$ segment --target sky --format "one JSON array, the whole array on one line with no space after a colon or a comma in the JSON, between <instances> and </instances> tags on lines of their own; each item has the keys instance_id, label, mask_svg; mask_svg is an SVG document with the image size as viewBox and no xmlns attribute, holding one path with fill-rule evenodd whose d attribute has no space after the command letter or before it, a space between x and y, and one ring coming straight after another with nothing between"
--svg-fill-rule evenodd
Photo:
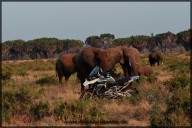
<instances>
[{"instance_id":1,"label":"sky","mask_svg":"<svg viewBox=\"0 0 192 128\"><path fill-rule=\"evenodd\" d=\"M116 38L122 38L139 35L145 35L150 36L152 32L154 35L170 31L176 34L177 33L186 30L190 28L190 2L2 2L2 42L9 40L21 39L26 41L44 37L63 39L74 39L78 40L85 41L87 37L95 35L99 36L102 34L107 33L114 34Z\"/></svg>"}]
</instances>

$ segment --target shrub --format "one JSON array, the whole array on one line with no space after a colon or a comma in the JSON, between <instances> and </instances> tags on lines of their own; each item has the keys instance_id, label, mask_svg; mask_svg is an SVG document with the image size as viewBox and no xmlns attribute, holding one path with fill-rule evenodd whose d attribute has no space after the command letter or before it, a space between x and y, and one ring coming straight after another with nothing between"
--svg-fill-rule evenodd
<instances>
[{"instance_id":1,"label":"shrub","mask_svg":"<svg viewBox=\"0 0 192 128\"><path fill-rule=\"evenodd\" d=\"M152 113L150 117L150 123L152 127L163 126L167 126L167 122L164 118L164 116L162 112L160 112L160 108L158 104L154 104L152 108Z\"/></svg>"},{"instance_id":2,"label":"shrub","mask_svg":"<svg viewBox=\"0 0 192 128\"><path fill-rule=\"evenodd\" d=\"M2 119L9 120L12 114L12 113L14 110L16 106L16 103L14 97L14 92L8 91L4 92L2 92Z\"/></svg>"},{"instance_id":3,"label":"shrub","mask_svg":"<svg viewBox=\"0 0 192 128\"><path fill-rule=\"evenodd\" d=\"M188 70L189 72L189 68L190 64L189 60L183 59L177 59L172 62L171 61L169 65L168 66L169 70L172 71L177 71L182 70L187 71Z\"/></svg>"},{"instance_id":4,"label":"shrub","mask_svg":"<svg viewBox=\"0 0 192 128\"><path fill-rule=\"evenodd\" d=\"M175 111L170 113L166 111L167 112L161 112L160 113L159 108L153 108L153 113L151 115L150 119L150 123L152 127L166 126L170 127L171 126L188 126L190 125L189 121L190 123L190 118L187 118L183 112L184 111L180 109L179 111L179 109Z\"/></svg>"},{"instance_id":5,"label":"shrub","mask_svg":"<svg viewBox=\"0 0 192 128\"><path fill-rule=\"evenodd\" d=\"M170 65L169 66L170 71L174 71L180 67L181 65L176 63L175 65L175 63Z\"/></svg>"},{"instance_id":6,"label":"shrub","mask_svg":"<svg viewBox=\"0 0 192 128\"><path fill-rule=\"evenodd\" d=\"M142 83L146 82L146 77L142 76L139 77L139 82Z\"/></svg>"},{"instance_id":7,"label":"shrub","mask_svg":"<svg viewBox=\"0 0 192 128\"><path fill-rule=\"evenodd\" d=\"M66 102L64 103L65 102L60 102L56 107L55 105L53 112L54 110L54 115L55 115L57 119L62 119L63 121L64 117L66 108L65 109Z\"/></svg>"},{"instance_id":8,"label":"shrub","mask_svg":"<svg viewBox=\"0 0 192 128\"><path fill-rule=\"evenodd\" d=\"M136 105L141 99L141 95L139 94L135 94L137 95L134 95L130 97L128 97L128 101L132 104Z\"/></svg>"},{"instance_id":9,"label":"shrub","mask_svg":"<svg viewBox=\"0 0 192 128\"><path fill-rule=\"evenodd\" d=\"M19 105L20 109L19 110L23 111L23 108L25 110L29 109L29 106L32 102L34 97L32 96L34 95L30 89L28 88L20 88L22 89L18 89L20 90L16 92L14 96L15 96L16 101Z\"/></svg>"},{"instance_id":10,"label":"shrub","mask_svg":"<svg viewBox=\"0 0 192 128\"><path fill-rule=\"evenodd\" d=\"M39 91L34 94L34 99L38 99L45 91L45 90L42 86L42 88L38 90Z\"/></svg>"},{"instance_id":11,"label":"shrub","mask_svg":"<svg viewBox=\"0 0 192 128\"><path fill-rule=\"evenodd\" d=\"M155 76L146 77L144 76L140 76L139 81L142 83L148 82L151 83L155 83L157 81L157 77Z\"/></svg>"},{"instance_id":12,"label":"shrub","mask_svg":"<svg viewBox=\"0 0 192 128\"><path fill-rule=\"evenodd\" d=\"M2 73L0 75L2 76L0 76L2 79L3 80L10 80L12 75L12 72L9 70L2 70Z\"/></svg>"},{"instance_id":13,"label":"shrub","mask_svg":"<svg viewBox=\"0 0 192 128\"><path fill-rule=\"evenodd\" d=\"M36 84L45 85L45 84L50 85L54 85L58 83L56 79L52 77L46 77L42 78L38 80L35 81Z\"/></svg>"},{"instance_id":14,"label":"shrub","mask_svg":"<svg viewBox=\"0 0 192 128\"><path fill-rule=\"evenodd\" d=\"M170 80L165 82L164 84L169 87L169 91L171 91L173 95L169 98L167 100L167 107L164 113L160 112L153 109L155 113L154 112L151 116L151 125L154 126L185 126L190 125L190 113L189 115L190 107L190 89L189 78L184 74L180 75L174 75L174 78L170 79Z\"/></svg>"},{"instance_id":15,"label":"shrub","mask_svg":"<svg viewBox=\"0 0 192 128\"><path fill-rule=\"evenodd\" d=\"M35 104L31 106L30 111L35 118L37 119L41 119L45 117L46 116L50 115L50 111L49 104L48 102L44 102L40 101L41 102L35 103Z\"/></svg>"},{"instance_id":16,"label":"shrub","mask_svg":"<svg viewBox=\"0 0 192 128\"><path fill-rule=\"evenodd\" d=\"M101 122L105 119L103 119L103 115L101 113L101 108L103 108L99 105L102 105L94 101L89 101L89 104L87 110L84 114L85 125L86 124L90 124L94 122L97 123Z\"/></svg>"},{"instance_id":17,"label":"shrub","mask_svg":"<svg viewBox=\"0 0 192 128\"><path fill-rule=\"evenodd\" d=\"M30 106L33 101L33 95L32 91L29 90L31 89L25 88L21 88L21 89L14 91L13 90L9 91L4 91L2 94L2 110L3 114L2 115L3 119L9 120L12 114L16 113L18 114L30 112L29 111Z\"/></svg>"},{"instance_id":18,"label":"shrub","mask_svg":"<svg viewBox=\"0 0 192 128\"><path fill-rule=\"evenodd\" d=\"M166 85L170 91L176 90L181 87L182 88L183 88L190 84L190 78L185 75L186 74L179 75L175 74L177 75L173 75L175 76L169 80L164 82L164 85Z\"/></svg>"},{"instance_id":19,"label":"shrub","mask_svg":"<svg viewBox=\"0 0 192 128\"><path fill-rule=\"evenodd\" d=\"M147 78L147 81L150 83L154 83L158 80L157 79L155 76L151 76Z\"/></svg>"},{"instance_id":20,"label":"shrub","mask_svg":"<svg viewBox=\"0 0 192 128\"><path fill-rule=\"evenodd\" d=\"M184 88L185 89L180 88L174 91L173 94L172 98L168 101L168 104L167 113L170 113L180 111L179 109L184 110L182 111L186 113L185 114L189 116L190 106L190 87L188 86Z\"/></svg>"},{"instance_id":21,"label":"shrub","mask_svg":"<svg viewBox=\"0 0 192 128\"><path fill-rule=\"evenodd\" d=\"M82 116L81 115L85 112L87 104L87 101L80 100L76 100L74 101L64 102L60 101L58 105L54 107L54 110L53 111L56 118L57 119L67 121L69 118L75 120L81 120Z\"/></svg>"}]
</instances>

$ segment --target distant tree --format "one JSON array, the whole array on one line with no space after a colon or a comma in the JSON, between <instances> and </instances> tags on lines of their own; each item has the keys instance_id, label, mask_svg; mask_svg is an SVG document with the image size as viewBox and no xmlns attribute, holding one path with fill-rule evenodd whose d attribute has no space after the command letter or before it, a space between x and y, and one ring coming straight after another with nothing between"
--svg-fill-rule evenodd
<instances>
[{"instance_id":1,"label":"distant tree","mask_svg":"<svg viewBox=\"0 0 192 128\"><path fill-rule=\"evenodd\" d=\"M101 39L97 36L90 36L86 38L85 44L87 45L91 45L93 47L101 47L102 45Z\"/></svg>"},{"instance_id":2,"label":"distant tree","mask_svg":"<svg viewBox=\"0 0 192 128\"><path fill-rule=\"evenodd\" d=\"M155 40L158 47L159 45L159 49L160 48L162 52L166 52L166 49L170 47L171 45L172 40L171 40L173 36L174 38L174 34L168 31L169 32L158 34L155 36Z\"/></svg>"},{"instance_id":3,"label":"distant tree","mask_svg":"<svg viewBox=\"0 0 192 128\"><path fill-rule=\"evenodd\" d=\"M24 47L26 43L24 40L19 39L17 40L9 40L2 43L2 49L3 51L7 51L9 52L5 54L7 54L7 57L4 58L13 59L18 59L23 57L24 55L25 49ZM5 50L6 49L8 50Z\"/></svg>"},{"instance_id":4,"label":"distant tree","mask_svg":"<svg viewBox=\"0 0 192 128\"><path fill-rule=\"evenodd\" d=\"M132 46L136 48L142 53L144 48L148 49L151 53L155 48L159 48L162 52L166 52L168 48L170 52L174 48L179 48L176 46L183 46L186 51L190 51L192 41L191 43L191 35L192 29L187 29L189 30L182 31L176 34L170 32L162 33L155 35L154 36L151 32L151 37L143 35L129 36L131 37L121 38L115 39L115 35L108 33L102 34L99 36L90 36L86 38L85 43L79 40L69 39L64 39L50 38L44 37L31 40L27 41L21 40L23 39L13 40L9 40L2 43L1 44L1 48L2 50L1 55L4 60L11 59L21 59L27 56L31 58L31 59L44 58L48 58L57 56L62 53L71 52L81 52L80 48L84 46L84 44L89 45L95 47L104 48L118 46L123 45Z\"/></svg>"},{"instance_id":5,"label":"distant tree","mask_svg":"<svg viewBox=\"0 0 192 128\"><path fill-rule=\"evenodd\" d=\"M112 44L112 46L117 46L130 45L130 38L117 38L119 39L115 39Z\"/></svg>"},{"instance_id":6,"label":"distant tree","mask_svg":"<svg viewBox=\"0 0 192 128\"><path fill-rule=\"evenodd\" d=\"M184 47L186 51L192 50L190 49L191 47L191 42L192 44L191 40L192 34L191 36L192 29L187 29L189 30L182 31L176 34L177 38L177 39L176 43Z\"/></svg>"},{"instance_id":7,"label":"distant tree","mask_svg":"<svg viewBox=\"0 0 192 128\"><path fill-rule=\"evenodd\" d=\"M103 39L107 37L113 39L115 39L115 36L114 35L109 33L104 33L106 34L102 34L101 33L100 38Z\"/></svg>"},{"instance_id":8,"label":"distant tree","mask_svg":"<svg viewBox=\"0 0 192 128\"><path fill-rule=\"evenodd\" d=\"M100 37L101 41L103 45L101 46L104 48L110 47L115 39L115 36L113 34L107 33L105 34L101 34Z\"/></svg>"}]
</instances>

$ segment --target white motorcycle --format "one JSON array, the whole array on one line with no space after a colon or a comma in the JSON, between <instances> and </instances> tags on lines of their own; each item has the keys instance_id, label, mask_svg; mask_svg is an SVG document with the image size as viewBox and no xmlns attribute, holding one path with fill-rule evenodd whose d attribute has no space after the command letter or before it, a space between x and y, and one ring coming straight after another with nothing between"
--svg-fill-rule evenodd
<instances>
[{"instance_id":1,"label":"white motorcycle","mask_svg":"<svg viewBox=\"0 0 192 128\"><path fill-rule=\"evenodd\" d=\"M84 87L87 88L81 95L80 98L83 99L93 98L96 97L101 98L116 99L122 97L129 97L137 93L138 92L136 89L132 89L130 86L131 83L136 80L137 80L138 83L139 76L133 76L116 80L111 76L109 72L104 76L102 70L99 66L96 66L89 75L85 82L83 84Z\"/></svg>"}]
</instances>

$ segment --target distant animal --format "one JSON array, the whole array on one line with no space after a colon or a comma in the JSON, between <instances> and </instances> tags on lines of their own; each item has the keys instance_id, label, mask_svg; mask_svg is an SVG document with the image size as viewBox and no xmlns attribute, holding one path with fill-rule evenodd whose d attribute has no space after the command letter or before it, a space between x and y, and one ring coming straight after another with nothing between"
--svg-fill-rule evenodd
<instances>
[{"instance_id":1,"label":"distant animal","mask_svg":"<svg viewBox=\"0 0 192 128\"><path fill-rule=\"evenodd\" d=\"M155 66L155 63L157 63L159 67L160 61L163 65L163 61L162 54L159 52L152 52L154 53L150 53L148 57L149 58L149 62L151 66Z\"/></svg>"},{"instance_id":2,"label":"distant animal","mask_svg":"<svg viewBox=\"0 0 192 128\"><path fill-rule=\"evenodd\" d=\"M154 71L152 67L149 65L145 65L147 66L139 66L138 70L137 68L138 74L140 76L144 76L149 77L153 75Z\"/></svg>"},{"instance_id":3,"label":"distant animal","mask_svg":"<svg viewBox=\"0 0 192 128\"><path fill-rule=\"evenodd\" d=\"M73 61L73 59L76 55L77 57L77 54L68 53L66 54L61 54L57 60L56 63L55 67L57 74L59 78L59 82L61 85L62 79L63 75L65 78L65 82L67 83L69 78L72 74L76 72L75 65Z\"/></svg>"}]
</instances>

